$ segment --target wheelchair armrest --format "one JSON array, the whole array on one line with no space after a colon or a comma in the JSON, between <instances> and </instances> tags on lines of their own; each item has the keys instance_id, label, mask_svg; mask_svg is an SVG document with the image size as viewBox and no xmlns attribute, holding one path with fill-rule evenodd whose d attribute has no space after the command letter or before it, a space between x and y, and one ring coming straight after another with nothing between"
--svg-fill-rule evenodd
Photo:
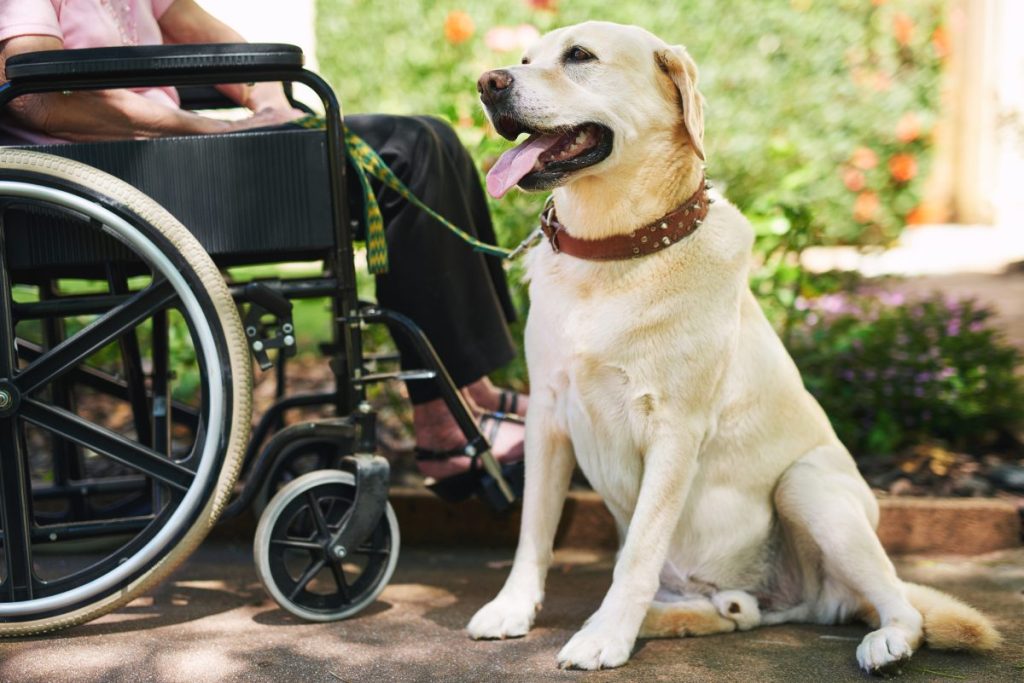
<instances>
[{"instance_id":1,"label":"wheelchair armrest","mask_svg":"<svg viewBox=\"0 0 1024 683\"><path fill-rule=\"evenodd\" d=\"M19 54L6 61L6 77L14 88L40 91L51 85L56 89L123 87L137 87L193 83L240 82L263 80L280 80L290 72L300 73L303 65L303 54L299 47L286 44L226 43L214 44L161 45L42 51Z\"/></svg>"}]
</instances>

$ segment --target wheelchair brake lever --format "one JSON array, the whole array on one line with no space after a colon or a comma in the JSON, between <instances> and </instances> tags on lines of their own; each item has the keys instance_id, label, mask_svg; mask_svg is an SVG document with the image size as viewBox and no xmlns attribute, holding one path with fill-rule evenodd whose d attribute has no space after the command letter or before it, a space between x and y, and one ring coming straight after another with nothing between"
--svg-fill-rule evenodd
<instances>
[{"instance_id":1,"label":"wheelchair brake lever","mask_svg":"<svg viewBox=\"0 0 1024 683\"><path fill-rule=\"evenodd\" d=\"M277 349L286 356L293 356L296 352L296 346L291 301L263 282L251 282L244 287L240 300L249 302L249 306L243 320L244 327L251 351L262 371L268 370L274 365L266 351L270 349ZM262 320L267 313L275 317L275 324L265 324Z\"/></svg>"}]
</instances>

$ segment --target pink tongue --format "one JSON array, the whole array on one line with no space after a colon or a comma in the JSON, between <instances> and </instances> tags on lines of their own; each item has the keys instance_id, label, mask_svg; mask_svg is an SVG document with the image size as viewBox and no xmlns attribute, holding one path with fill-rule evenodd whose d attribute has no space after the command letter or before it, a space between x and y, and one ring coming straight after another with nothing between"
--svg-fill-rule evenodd
<instances>
[{"instance_id":1,"label":"pink tongue","mask_svg":"<svg viewBox=\"0 0 1024 683\"><path fill-rule=\"evenodd\" d=\"M487 174L486 181L488 191L494 198L500 198L519 182L526 175L530 172L541 154L555 144L559 139L560 135L531 135L525 142L509 150L502 154Z\"/></svg>"}]
</instances>

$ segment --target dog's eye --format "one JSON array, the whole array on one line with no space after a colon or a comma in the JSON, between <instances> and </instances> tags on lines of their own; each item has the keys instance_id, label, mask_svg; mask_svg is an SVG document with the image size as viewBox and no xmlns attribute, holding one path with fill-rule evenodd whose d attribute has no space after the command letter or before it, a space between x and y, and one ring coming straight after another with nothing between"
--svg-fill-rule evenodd
<instances>
[{"instance_id":1,"label":"dog's eye","mask_svg":"<svg viewBox=\"0 0 1024 683\"><path fill-rule=\"evenodd\" d=\"M565 60L568 62L578 63L590 61L598 59L594 55L583 48L579 46L572 46L565 52Z\"/></svg>"},{"instance_id":2,"label":"dog's eye","mask_svg":"<svg viewBox=\"0 0 1024 683\"><path fill-rule=\"evenodd\" d=\"M529 58L524 56L521 61L522 64L525 65L529 64Z\"/></svg>"}]
</instances>

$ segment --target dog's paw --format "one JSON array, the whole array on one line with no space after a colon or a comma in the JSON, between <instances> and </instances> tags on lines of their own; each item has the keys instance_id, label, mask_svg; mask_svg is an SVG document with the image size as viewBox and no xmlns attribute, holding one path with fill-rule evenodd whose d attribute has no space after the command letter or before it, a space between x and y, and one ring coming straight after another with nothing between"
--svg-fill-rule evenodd
<instances>
[{"instance_id":1,"label":"dog's paw","mask_svg":"<svg viewBox=\"0 0 1024 683\"><path fill-rule=\"evenodd\" d=\"M753 629L761 624L761 614L756 599L748 593L740 590L727 590L715 594L710 598L721 616L736 623L738 630L743 631Z\"/></svg>"},{"instance_id":2,"label":"dog's paw","mask_svg":"<svg viewBox=\"0 0 1024 683\"><path fill-rule=\"evenodd\" d=\"M472 639L500 639L525 636L532 626L539 605L533 601L503 597L499 596L476 612L468 624L467 630Z\"/></svg>"},{"instance_id":3,"label":"dog's paw","mask_svg":"<svg viewBox=\"0 0 1024 683\"><path fill-rule=\"evenodd\" d=\"M574 635L558 654L557 660L560 668L570 668L588 670L618 667L626 663L630 657L635 639L624 636L613 627L609 628L590 623Z\"/></svg>"},{"instance_id":4,"label":"dog's paw","mask_svg":"<svg viewBox=\"0 0 1024 683\"><path fill-rule=\"evenodd\" d=\"M890 626L879 629L868 634L859 645L856 652L858 662L862 669L869 673L876 674L890 673L911 657L913 650L906 633L900 628Z\"/></svg>"}]
</instances>

